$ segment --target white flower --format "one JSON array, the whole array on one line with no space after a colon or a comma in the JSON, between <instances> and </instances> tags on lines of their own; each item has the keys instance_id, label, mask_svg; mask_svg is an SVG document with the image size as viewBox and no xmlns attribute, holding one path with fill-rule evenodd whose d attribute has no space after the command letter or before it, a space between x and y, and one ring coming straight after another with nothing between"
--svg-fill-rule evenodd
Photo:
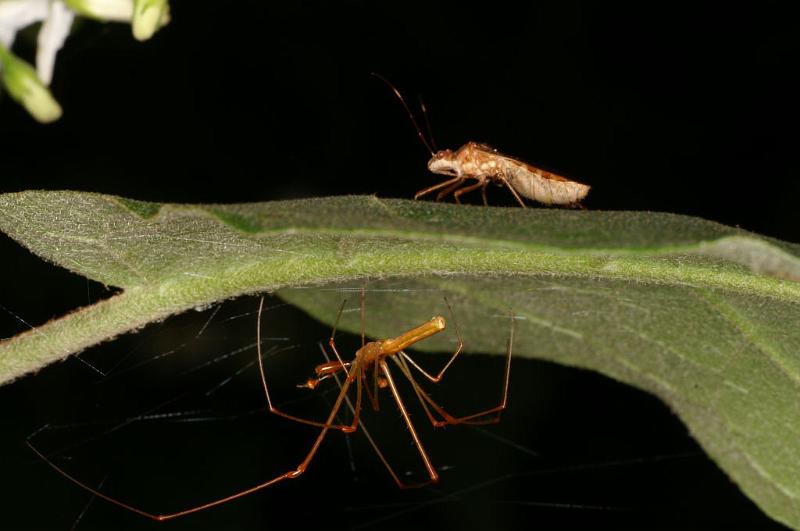
<instances>
[{"instance_id":1,"label":"white flower","mask_svg":"<svg viewBox=\"0 0 800 531\"><path fill-rule=\"evenodd\" d=\"M145 40L151 37L156 30L169 22L168 0L0 0L0 75L12 96L19 101L40 121L51 121L61 116L61 110L46 87L52 79L56 55L69 34L76 13L102 20L132 22L132 29L135 39ZM15 36L19 30L39 21L43 23L38 34L36 60L37 78L30 66L10 52Z\"/></svg>"},{"instance_id":2,"label":"white flower","mask_svg":"<svg viewBox=\"0 0 800 531\"><path fill-rule=\"evenodd\" d=\"M66 0L68 7L82 15L105 21L129 21L133 19L134 5L133 0Z\"/></svg>"},{"instance_id":3,"label":"white flower","mask_svg":"<svg viewBox=\"0 0 800 531\"><path fill-rule=\"evenodd\" d=\"M156 30L169 22L169 14L167 0L66 0L67 5L79 14L105 21L116 21L125 22L132 21L132 29L134 37L139 40L146 40L152 36Z\"/></svg>"},{"instance_id":4,"label":"white flower","mask_svg":"<svg viewBox=\"0 0 800 531\"><path fill-rule=\"evenodd\" d=\"M8 51L4 46L0 43L0 65L2 65L3 74L2 79L11 97L23 105L34 118L43 123L47 123L57 120L62 114L61 108L45 85L41 81L31 66Z\"/></svg>"},{"instance_id":5,"label":"white flower","mask_svg":"<svg viewBox=\"0 0 800 531\"><path fill-rule=\"evenodd\" d=\"M49 85L52 77L56 54L62 46L69 32L74 16L67 8L62 0L0 0L0 43L10 49L17 31L35 22L43 21L42 28L39 30L36 63L39 77L45 85Z\"/></svg>"},{"instance_id":6,"label":"white flower","mask_svg":"<svg viewBox=\"0 0 800 531\"><path fill-rule=\"evenodd\" d=\"M0 0L0 44L9 49L18 30L23 28L35 22L42 20L47 16L49 5L49 0Z\"/></svg>"},{"instance_id":7,"label":"white flower","mask_svg":"<svg viewBox=\"0 0 800 531\"><path fill-rule=\"evenodd\" d=\"M48 15L38 33L36 61L37 73L44 84L49 85L52 79L55 57L69 34L74 17L74 13L68 9L62 1L58 0L50 3Z\"/></svg>"}]
</instances>

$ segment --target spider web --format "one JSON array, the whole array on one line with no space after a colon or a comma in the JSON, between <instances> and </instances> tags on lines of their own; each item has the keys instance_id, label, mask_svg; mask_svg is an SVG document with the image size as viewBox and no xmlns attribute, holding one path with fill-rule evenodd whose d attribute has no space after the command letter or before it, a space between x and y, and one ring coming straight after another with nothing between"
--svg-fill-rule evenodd
<instances>
[{"instance_id":1,"label":"spider web","mask_svg":"<svg viewBox=\"0 0 800 531\"><path fill-rule=\"evenodd\" d=\"M406 529L412 527L526 529L535 524L543 528L661 528L748 525L762 529L779 528L738 491L696 445L677 418L655 398L590 372L518 358L513 361L509 408L498 426L431 428L408 385L399 386L419 434L442 479L438 484L420 489L398 490L362 435L330 432L305 475L224 505L174 522L175 526L214 528L318 524L334 529ZM254 353L258 297L246 297L175 317L96 348L0 389L0 407L3 411L6 515L8 528L148 528L154 523L97 499L58 475L24 446L28 438L60 467L105 492L152 512L170 512L230 494L290 470L302 460L318 430L267 414ZM320 349L331 330L275 297L268 297L262 321L263 358L276 404L295 414L323 420L339 390L330 380L315 391L297 388L324 359ZM111 295L114 291L43 264L4 240L4 256L13 256L17 281L0 299L0 336L9 337L66 311ZM458 359L440 385L425 387L454 415L496 404L501 387L503 359L495 356L466 355ZM364 423L394 467L410 481L424 479L424 470L390 395L382 391L379 412L364 411ZM343 357L351 356L360 343L359 336L339 333L336 342ZM429 370L441 365L443 357L415 353L415 358ZM361 311L357 295L342 292L350 300L345 311ZM408 296L401 283L392 297ZM498 326L507 326L507 316L498 316ZM37 290L31 289L28 279L37 278ZM466 343L470 330L461 330Z\"/></svg>"}]
</instances>

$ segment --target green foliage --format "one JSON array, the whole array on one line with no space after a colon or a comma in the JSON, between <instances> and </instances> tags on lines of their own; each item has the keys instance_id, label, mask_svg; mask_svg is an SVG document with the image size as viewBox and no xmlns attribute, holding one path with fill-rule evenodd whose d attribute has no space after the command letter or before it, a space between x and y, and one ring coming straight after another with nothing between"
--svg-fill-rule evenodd
<instances>
[{"instance_id":1,"label":"green foliage","mask_svg":"<svg viewBox=\"0 0 800 531\"><path fill-rule=\"evenodd\" d=\"M800 526L800 280L800 247L695 218L655 213L484 208L365 197L345 197L237 205L160 205L94 194L66 192L26 192L0 195L0 228L39 256L88 277L124 289L122 293L0 344L0 382L8 381L86 347L181 311L250 292L275 291L323 321L333 322L343 294L336 290L286 288L328 285L358 287L369 278L367 333L374 337L390 337L444 310L443 294L451 301L468 351L504 354L512 310L518 320L514 356L534 357L591 369L654 393L670 405L712 457L770 516L795 527ZM453 337L446 334L418 346L436 350L451 350ZM341 328L358 331L358 312L345 312Z\"/></svg>"}]
</instances>

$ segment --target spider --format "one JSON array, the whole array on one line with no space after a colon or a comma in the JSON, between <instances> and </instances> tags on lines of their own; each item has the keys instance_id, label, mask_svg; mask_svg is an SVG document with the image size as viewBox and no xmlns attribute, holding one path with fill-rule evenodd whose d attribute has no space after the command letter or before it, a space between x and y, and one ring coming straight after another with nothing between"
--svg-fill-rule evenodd
<instances>
[{"instance_id":1,"label":"spider","mask_svg":"<svg viewBox=\"0 0 800 531\"><path fill-rule=\"evenodd\" d=\"M515 321L513 316L507 348L502 398L498 405L466 416L456 417L448 413L425 392L413 376L413 368L432 383L439 383L462 350L463 342L456 326L458 341L456 350L436 375L427 372L405 352L406 348L444 330L446 326L445 317L437 316L393 338L366 342L364 330L364 292L362 288L361 301L361 344L352 361L345 362L337 349L334 337L347 300L342 303L328 343L336 358L315 366L315 377L298 386L314 389L325 379L334 377L339 385L340 391L325 421L320 422L299 417L285 412L274 406L267 381L261 350L261 318L264 302L263 296L259 305L257 321L257 352L260 375L269 411L287 419L316 427L320 429L310 448L300 463L286 472L256 485L221 498L175 512L162 514L151 513L112 497L88 485L60 468L29 442L28 446L43 460L60 474L92 494L122 508L156 521L166 521L208 509L248 495L285 480L298 478L307 470L328 432L334 430L350 434L360 428L399 488L420 487L438 481L439 477L418 435L399 392L387 360L391 360L409 381L424 411L434 427L459 424L486 424L498 422L507 405L511 358L515 327ZM378 411L378 392L385 387L389 389L407 427L428 475L428 481L408 485L401 480L361 422L362 391L366 391L367 396L374 409ZM334 422L344 403L352 410L353 417L349 425ZM355 406L350 402L348 391L354 384L356 389ZM339 382L338 373L344 373L344 380ZM445 298L451 317L453 310ZM371 377L371 385L363 383Z\"/></svg>"}]
</instances>

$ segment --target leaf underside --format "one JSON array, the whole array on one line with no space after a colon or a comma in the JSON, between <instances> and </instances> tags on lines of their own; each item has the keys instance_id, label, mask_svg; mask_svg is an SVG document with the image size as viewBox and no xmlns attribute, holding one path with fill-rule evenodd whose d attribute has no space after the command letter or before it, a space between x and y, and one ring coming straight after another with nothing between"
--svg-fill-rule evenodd
<instances>
[{"instance_id":1,"label":"leaf underside","mask_svg":"<svg viewBox=\"0 0 800 531\"><path fill-rule=\"evenodd\" d=\"M461 206L368 197L344 197L233 205L162 205L96 194L69 192L24 192L0 195L0 229L43 258L89 278L123 289L120 294L0 343L0 382L6 382L102 341L182 311L248 293L273 291L331 325L346 291L368 283L366 332L372 337L391 337L437 314L449 316L443 297L450 301L467 351L504 354L513 316L516 321L515 356L534 357L594 370L657 395L674 409L708 453L766 513L789 526L800 526L800 247L700 219L660 213L575 211ZM451 351L456 337L451 331L415 345L424 350ZM339 328L359 331L359 311L344 312ZM358 308L357 294L348 306Z\"/></svg>"}]
</instances>

